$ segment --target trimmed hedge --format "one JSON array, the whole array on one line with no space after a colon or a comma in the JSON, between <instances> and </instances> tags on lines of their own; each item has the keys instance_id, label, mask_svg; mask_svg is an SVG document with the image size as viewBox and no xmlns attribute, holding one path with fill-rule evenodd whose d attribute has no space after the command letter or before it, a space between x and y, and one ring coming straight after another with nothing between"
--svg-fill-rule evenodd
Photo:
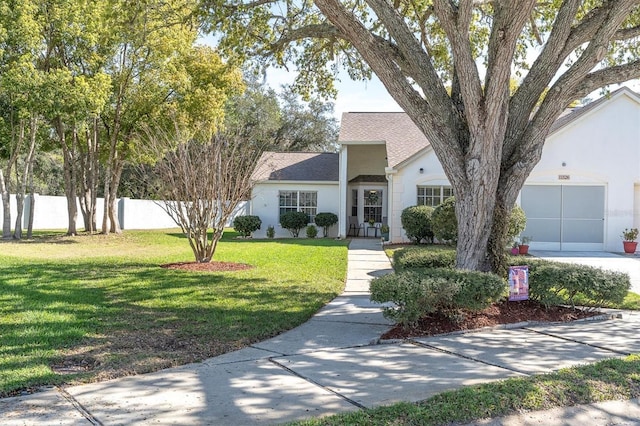
<instances>
[{"instance_id":1,"label":"trimmed hedge","mask_svg":"<svg viewBox=\"0 0 640 426\"><path fill-rule=\"evenodd\" d=\"M434 236L431 224L431 216L433 212L433 208L429 206L422 205L418 206L411 206L404 209L401 214L401 222L407 236L417 244L419 244L424 239L432 242Z\"/></svg>"},{"instance_id":2,"label":"trimmed hedge","mask_svg":"<svg viewBox=\"0 0 640 426\"><path fill-rule=\"evenodd\" d=\"M239 216L233 219L233 224L234 230L238 232L241 236L245 237L249 237L254 232L260 229L262 223L259 216L245 215L247 216Z\"/></svg>"},{"instance_id":3,"label":"trimmed hedge","mask_svg":"<svg viewBox=\"0 0 640 426\"><path fill-rule=\"evenodd\" d=\"M493 274L471 271L464 271L442 268L435 268L401 272L374 279L370 284L371 300L380 303L393 302L395 307L384 307L384 316L397 322L404 326L408 326L414 323L427 314L436 313L453 316L461 309L476 311L484 309L507 294L507 284L505 280Z\"/></svg>"},{"instance_id":4,"label":"trimmed hedge","mask_svg":"<svg viewBox=\"0 0 640 426\"><path fill-rule=\"evenodd\" d=\"M455 197L450 197L435 207L431 219L432 228L434 235L440 242L453 243L457 243L457 231L458 233L457 219L455 213Z\"/></svg>"},{"instance_id":5,"label":"trimmed hedge","mask_svg":"<svg viewBox=\"0 0 640 426\"><path fill-rule=\"evenodd\" d=\"M306 228L309 221L309 217L307 213L301 212L288 212L280 215L280 223L282 227L290 231L293 237L298 237L299 233L302 228Z\"/></svg>"},{"instance_id":6,"label":"trimmed hedge","mask_svg":"<svg viewBox=\"0 0 640 426\"><path fill-rule=\"evenodd\" d=\"M323 228L323 237L327 237L329 228L334 225L338 223L338 216L333 213L324 212L320 212L315 217L315 224Z\"/></svg>"},{"instance_id":7,"label":"trimmed hedge","mask_svg":"<svg viewBox=\"0 0 640 426\"><path fill-rule=\"evenodd\" d=\"M524 261L514 257L509 260L510 265L529 265L529 294L531 299L538 301L546 306L565 304L574 305L576 298L587 301L595 307L601 307L608 302L617 304L622 303L631 286L629 274L619 272L609 271L594 267L528 258Z\"/></svg>"},{"instance_id":8,"label":"trimmed hedge","mask_svg":"<svg viewBox=\"0 0 640 426\"><path fill-rule=\"evenodd\" d=\"M318 232L316 226L312 225L308 225L306 229L306 234L307 238L314 238L317 236Z\"/></svg>"},{"instance_id":9,"label":"trimmed hedge","mask_svg":"<svg viewBox=\"0 0 640 426\"><path fill-rule=\"evenodd\" d=\"M456 251L452 249L446 250L427 250L415 248L402 248L393 252L393 261L394 267L398 270L421 268L454 268L456 259Z\"/></svg>"}]
</instances>

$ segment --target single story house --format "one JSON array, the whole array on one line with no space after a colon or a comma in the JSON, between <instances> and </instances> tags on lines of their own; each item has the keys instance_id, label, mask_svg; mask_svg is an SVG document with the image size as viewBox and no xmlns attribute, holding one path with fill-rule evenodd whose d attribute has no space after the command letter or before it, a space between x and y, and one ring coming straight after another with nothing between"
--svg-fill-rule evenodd
<instances>
[{"instance_id":1,"label":"single story house","mask_svg":"<svg viewBox=\"0 0 640 426\"><path fill-rule=\"evenodd\" d=\"M371 219L378 228L382 222L390 226L390 241L398 243L408 241L401 225L400 216L403 208L418 204L435 206L452 194L450 184L429 142L405 113L345 113L342 118L339 140L340 154L294 153L265 153L255 171L251 213L262 217L263 227L255 236L262 237L268 225L276 226L277 235L286 235L278 225L279 214L292 209L307 211L312 216L319 212L332 212L338 215L340 221L333 231L333 236L348 236L351 222L358 222L360 236L380 236L366 223ZM557 120L548 136L541 160L534 169L522 190L519 201L527 216L527 226L523 234L532 238L531 249L577 251L622 251L621 233L624 228L640 227L640 95L624 87L608 95L567 113Z\"/></svg>"}]
</instances>

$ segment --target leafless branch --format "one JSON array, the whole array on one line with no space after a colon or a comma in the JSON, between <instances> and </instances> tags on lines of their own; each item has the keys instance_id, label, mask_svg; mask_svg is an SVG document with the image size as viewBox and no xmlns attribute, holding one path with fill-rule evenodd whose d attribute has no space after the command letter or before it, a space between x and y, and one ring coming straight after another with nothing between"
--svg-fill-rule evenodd
<instances>
[{"instance_id":1,"label":"leafless branch","mask_svg":"<svg viewBox=\"0 0 640 426\"><path fill-rule=\"evenodd\" d=\"M160 204L182 231L188 240L197 262L210 262L213 256L218 242L222 236L225 225L239 203L249 197L251 186L250 176L262 152L262 148L236 134L218 132L209 141L200 141L191 134L180 131L176 125L171 132L156 129L146 129L145 135L149 145L149 154L162 159L155 164L153 173L159 182L156 195L164 201ZM213 231L210 237L209 229Z\"/></svg>"}]
</instances>

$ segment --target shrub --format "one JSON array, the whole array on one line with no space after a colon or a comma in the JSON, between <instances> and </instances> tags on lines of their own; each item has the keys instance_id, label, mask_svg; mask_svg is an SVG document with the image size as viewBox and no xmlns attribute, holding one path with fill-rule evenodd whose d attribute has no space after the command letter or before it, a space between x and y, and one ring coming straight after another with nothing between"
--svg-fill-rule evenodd
<instances>
[{"instance_id":1,"label":"shrub","mask_svg":"<svg viewBox=\"0 0 640 426\"><path fill-rule=\"evenodd\" d=\"M397 270L421 268L455 268L456 254L454 249L440 250L427 250L415 248L403 248L393 252L393 260L394 266Z\"/></svg>"},{"instance_id":2,"label":"shrub","mask_svg":"<svg viewBox=\"0 0 640 426\"><path fill-rule=\"evenodd\" d=\"M434 236L439 240L443 242L457 242L457 236L458 230L457 219L455 213L455 197L450 197L435 208L431 217L431 224ZM510 217L507 232L507 237L510 242L525 229L527 220L524 210L519 206L515 204Z\"/></svg>"},{"instance_id":3,"label":"shrub","mask_svg":"<svg viewBox=\"0 0 640 426\"><path fill-rule=\"evenodd\" d=\"M510 218L508 227L507 234L508 241L514 241L515 237L519 235L526 227L527 219L524 210L516 204L512 210Z\"/></svg>"},{"instance_id":4,"label":"shrub","mask_svg":"<svg viewBox=\"0 0 640 426\"><path fill-rule=\"evenodd\" d=\"M429 206L412 206L404 209L401 214L401 222L407 236L417 244L419 244L423 239L432 241L434 235L433 234L431 223L431 216L433 212L433 208Z\"/></svg>"},{"instance_id":5,"label":"shrub","mask_svg":"<svg viewBox=\"0 0 640 426\"><path fill-rule=\"evenodd\" d=\"M307 238L314 238L317 236L318 232L316 226L312 225L308 225L306 229L306 234Z\"/></svg>"},{"instance_id":6,"label":"shrub","mask_svg":"<svg viewBox=\"0 0 640 426\"><path fill-rule=\"evenodd\" d=\"M262 223L258 216L247 215L245 216L239 216L233 219L233 224L234 230L238 232L241 236L245 237L249 237L254 232L260 228Z\"/></svg>"},{"instance_id":7,"label":"shrub","mask_svg":"<svg viewBox=\"0 0 640 426\"><path fill-rule=\"evenodd\" d=\"M370 287L372 301L380 303L393 302L396 306L384 308L384 316L406 326L411 325L427 314L438 313L451 316L461 309L471 310L475 311L484 309L507 294L507 282L496 275L473 271L463 271L441 268L406 271L388 275L372 280Z\"/></svg>"},{"instance_id":8,"label":"shrub","mask_svg":"<svg viewBox=\"0 0 640 426\"><path fill-rule=\"evenodd\" d=\"M323 237L328 237L328 229L332 226L338 223L338 217L336 214L324 212L320 212L315 217L315 223L319 226L323 228Z\"/></svg>"},{"instance_id":9,"label":"shrub","mask_svg":"<svg viewBox=\"0 0 640 426\"><path fill-rule=\"evenodd\" d=\"M292 236L297 238L301 229L306 227L309 222L309 217L306 213L300 212L288 212L281 215L280 220L281 226L289 231L292 235Z\"/></svg>"},{"instance_id":10,"label":"shrub","mask_svg":"<svg viewBox=\"0 0 640 426\"><path fill-rule=\"evenodd\" d=\"M609 302L615 304L621 304L631 286L629 276L625 273L609 271L594 267L535 259L526 259L529 267L529 295L532 300L538 301L546 306L565 304L574 305L576 300L586 301L590 305L600 307ZM524 263L513 258L509 262L514 265Z\"/></svg>"},{"instance_id":11,"label":"shrub","mask_svg":"<svg viewBox=\"0 0 640 426\"><path fill-rule=\"evenodd\" d=\"M431 222L434 236L441 242L451 242L455 243L457 240L457 221L455 213L455 198L450 196L447 200L435 207L431 217Z\"/></svg>"},{"instance_id":12,"label":"shrub","mask_svg":"<svg viewBox=\"0 0 640 426\"><path fill-rule=\"evenodd\" d=\"M267 227L266 234L267 238L272 239L275 237L275 228L271 225Z\"/></svg>"}]
</instances>

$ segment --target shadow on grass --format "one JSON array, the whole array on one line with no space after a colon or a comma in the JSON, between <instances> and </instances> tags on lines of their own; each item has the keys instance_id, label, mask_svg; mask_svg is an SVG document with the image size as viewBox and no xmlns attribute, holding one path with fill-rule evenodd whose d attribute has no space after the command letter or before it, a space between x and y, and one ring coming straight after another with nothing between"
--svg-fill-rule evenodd
<instances>
[{"instance_id":1,"label":"shadow on grass","mask_svg":"<svg viewBox=\"0 0 640 426\"><path fill-rule=\"evenodd\" d=\"M126 368L125 374L162 368L176 363L196 361L247 345L275 335L305 321L335 294L289 280L274 283L262 277L236 273L191 273L168 270L142 262L93 261L61 262L36 262L0 267L0 397L30 386L60 383L62 376L52 374L49 367L70 352L87 352L86 347L91 347L91 355L99 361L101 371ZM139 367L123 366L134 361L145 364L145 359L157 359Z\"/></svg>"}]
</instances>

